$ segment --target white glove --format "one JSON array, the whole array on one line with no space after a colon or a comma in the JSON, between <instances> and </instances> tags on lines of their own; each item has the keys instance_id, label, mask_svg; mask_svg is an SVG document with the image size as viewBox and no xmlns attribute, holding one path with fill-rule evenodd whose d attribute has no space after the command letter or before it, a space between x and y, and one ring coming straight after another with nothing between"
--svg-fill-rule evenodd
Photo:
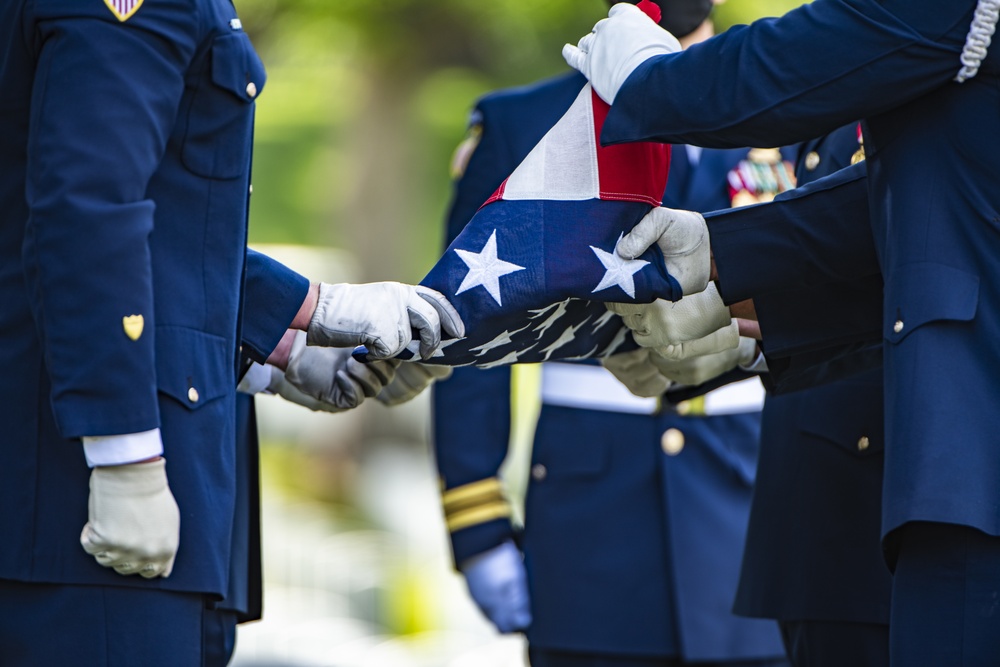
<instances>
[{"instance_id":1,"label":"white glove","mask_svg":"<svg viewBox=\"0 0 1000 667\"><path fill-rule=\"evenodd\" d=\"M90 479L89 519L82 532L80 540L85 551L94 557L100 565L112 568L122 576L137 573L145 578L166 577L171 574L179 544L180 513L167 482L164 458L150 462L93 468Z\"/></svg>"},{"instance_id":2,"label":"white glove","mask_svg":"<svg viewBox=\"0 0 1000 667\"><path fill-rule=\"evenodd\" d=\"M354 347L362 344L369 348L370 359L393 357L404 349L412 339L411 328L415 329L420 340L420 357L427 359L440 345L443 330L453 337L464 337L464 325L458 313L443 295L428 288L392 282L363 284L320 284L318 304L307 329L309 345L329 347Z\"/></svg>"},{"instance_id":3,"label":"white glove","mask_svg":"<svg viewBox=\"0 0 1000 667\"><path fill-rule=\"evenodd\" d=\"M717 353L734 349L738 346L740 341L739 328L737 321L733 318L728 325L717 330L704 337L654 348L657 354L669 360L678 361L693 357Z\"/></svg>"},{"instance_id":4,"label":"white glove","mask_svg":"<svg viewBox=\"0 0 1000 667\"><path fill-rule=\"evenodd\" d=\"M670 380L662 375L650 362L651 349L641 348L633 351L617 354L601 359L602 365L618 379L634 395L642 397L653 397L660 396L670 386Z\"/></svg>"},{"instance_id":5,"label":"white glove","mask_svg":"<svg viewBox=\"0 0 1000 667\"><path fill-rule=\"evenodd\" d=\"M704 337L730 324L731 316L728 307L723 303L714 283L709 283L708 287L702 292L685 297L675 302L659 299L650 304L620 303L606 303L607 309L621 316L624 323L630 328L637 343L644 347L659 347L681 343Z\"/></svg>"},{"instance_id":6,"label":"white glove","mask_svg":"<svg viewBox=\"0 0 1000 667\"><path fill-rule=\"evenodd\" d=\"M272 379L268 389L284 398L313 410L335 412L356 408L367 398L376 396L393 380L399 361L393 359L372 361L366 365L352 358L352 348L332 348L307 345L307 333L298 331L293 342L285 372L272 366Z\"/></svg>"},{"instance_id":7,"label":"white glove","mask_svg":"<svg viewBox=\"0 0 1000 667\"><path fill-rule=\"evenodd\" d=\"M377 396L378 401L388 406L394 406L411 400L435 381L449 377L452 372L451 366L424 364L404 361L396 369L395 378L385 386Z\"/></svg>"},{"instance_id":8,"label":"white glove","mask_svg":"<svg viewBox=\"0 0 1000 667\"><path fill-rule=\"evenodd\" d=\"M690 357L680 360L673 360L665 358L654 351L650 358L651 363L666 377L677 383L689 386L696 386L715 378L739 366L747 366L752 364L757 354L756 341L750 338L741 337L738 346L725 351Z\"/></svg>"},{"instance_id":9,"label":"white glove","mask_svg":"<svg viewBox=\"0 0 1000 667\"><path fill-rule=\"evenodd\" d=\"M585 75L599 96L609 103L613 103L618 92L631 73L642 63L652 57L681 51L681 46L675 37L662 28L634 5L620 2L612 7L607 18L598 22L591 33L583 37L576 46L566 44L561 53L568 64Z\"/></svg>"},{"instance_id":10,"label":"white glove","mask_svg":"<svg viewBox=\"0 0 1000 667\"><path fill-rule=\"evenodd\" d=\"M697 212L658 207L653 209L627 234L617 244L616 253L627 259L633 259L639 256L655 243L662 253L668 273L680 283L684 297L704 291L709 281L711 270L711 251L707 225L703 217Z\"/></svg>"},{"instance_id":11,"label":"white glove","mask_svg":"<svg viewBox=\"0 0 1000 667\"><path fill-rule=\"evenodd\" d=\"M496 547L480 554L459 566L465 578L472 598L479 608L501 633L509 633L527 629L532 622L526 572L521 554L512 542L508 541Z\"/></svg>"}]
</instances>

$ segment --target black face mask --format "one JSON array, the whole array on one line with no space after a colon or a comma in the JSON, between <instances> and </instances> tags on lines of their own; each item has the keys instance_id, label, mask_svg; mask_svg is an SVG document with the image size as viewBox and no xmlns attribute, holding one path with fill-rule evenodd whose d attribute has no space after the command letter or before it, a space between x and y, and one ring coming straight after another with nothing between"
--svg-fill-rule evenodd
<instances>
[{"instance_id":1,"label":"black face mask","mask_svg":"<svg viewBox=\"0 0 1000 667\"><path fill-rule=\"evenodd\" d=\"M711 12L713 5L712 0L655 0L661 8L662 17L659 24L679 39L691 33L701 25Z\"/></svg>"}]
</instances>

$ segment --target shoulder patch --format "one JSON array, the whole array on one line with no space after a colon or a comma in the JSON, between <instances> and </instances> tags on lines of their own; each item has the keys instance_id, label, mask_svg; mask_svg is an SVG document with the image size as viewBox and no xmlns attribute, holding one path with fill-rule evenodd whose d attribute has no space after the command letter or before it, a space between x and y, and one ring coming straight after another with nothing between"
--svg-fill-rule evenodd
<instances>
[{"instance_id":1,"label":"shoulder patch","mask_svg":"<svg viewBox=\"0 0 1000 667\"><path fill-rule=\"evenodd\" d=\"M463 176L470 160L482 137L483 129L482 114L477 110L471 116L465 137L455 150L453 154L450 166L450 175L453 180L458 180Z\"/></svg>"},{"instance_id":2,"label":"shoulder patch","mask_svg":"<svg viewBox=\"0 0 1000 667\"><path fill-rule=\"evenodd\" d=\"M106 5L121 23L127 20L142 6L144 0L103 0Z\"/></svg>"}]
</instances>

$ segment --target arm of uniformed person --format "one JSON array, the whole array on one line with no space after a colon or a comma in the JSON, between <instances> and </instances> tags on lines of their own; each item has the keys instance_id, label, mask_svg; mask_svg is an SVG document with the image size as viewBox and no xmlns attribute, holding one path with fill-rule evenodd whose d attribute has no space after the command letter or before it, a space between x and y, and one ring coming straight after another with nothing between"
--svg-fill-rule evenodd
<instances>
[{"instance_id":1,"label":"arm of uniformed person","mask_svg":"<svg viewBox=\"0 0 1000 667\"><path fill-rule=\"evenodd\" d=\"M338 412L356 408L366 399L379 395L393 380L400 361L392 359L372 361L366 364L356 361L352 355L353 348L334 348L310 346L306 343L307 334L303 331L289 330L283 340L290 340L288 357L283 360L284 368L272 363L260 364L254 363L239 383L238 390L246 394L267 393L274 394L314 411Z\"/></svg>"}]
</instances>

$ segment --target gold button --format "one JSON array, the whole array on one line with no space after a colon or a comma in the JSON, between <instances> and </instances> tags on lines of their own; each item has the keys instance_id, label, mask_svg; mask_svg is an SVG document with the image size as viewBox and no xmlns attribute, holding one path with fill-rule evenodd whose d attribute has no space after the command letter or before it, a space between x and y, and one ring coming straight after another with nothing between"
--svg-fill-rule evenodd
<instances>
[{"instance_id":1,"label":"gold button","mask_svg":"<svg viewBox=\"0 0 1000 667\"><path fill-rule=\"evenodd\" d=\"M870 444L869 438L866 436L862 436L857 443L857 447L859 451L863 451L867 450Z\"/></svg>"},{"instance_id":2,"label":"gold button","mask_svg":"<svg viewBox=\"0 0 1000 667\"><path fill-rule=\"evenodd\" d=\"M900 333L903 329L904 328L904 324L902 320L897 320L894 325L892 330L896 333Z\"/></svg>"},{"instance_id":3,"label":"gold button","mask_svg":"<svg viewBox=\"0 0 1000 667\"><path fill-rule=\"evenodd\" d=\"M542 464L536 464L532 466L531 471L532 478L537 481L541 481L545 479L547 475L547 471L546 467Z\"/></svg>"},{"instance_id":4,"label":"gold button","mask_svg":"<svg viewBox=\"0 0 1000 667\"><path fill-rule=\"evenodd\" d=\"M253 195L252 194L253 192L253 188L252 184L250 184L248 190L249 194Z\"/></svg>"},{"instance_id":5,"label":"gold button","mask_svg":"<svg viewBox=\"0 0 1000 667\"><path fill-rule=\"evenodd\" d=\"M246 93L250 98L254 98L257 94L257 88L254 82L249 82L246 87Z\"/></svg>"},{"instance_id":6,"label":"gold button","mask_svg":"<svg viewBox=\"0 0 1000 667\"><path fill-rule=\"evenodd\" d=\"M190 402L194 403L198 402L199 398L199 394L195 387L190 387L187 394L188 398Z\"/></svg>"},{"instance_id":7,"label":"gold button","mask_svg":"<svg viewBox=\"0 0 1000 667\"><path fill-rule=\"evenodd\" d=\"M807 155L805 159L805 166L808 171L812 171L816 169L819 165L821 160L820 155L814 151L810 151Z\"/></svg>"},{"instance_id":8,"label":"gold button","mask_svg":"<svg viewBox=\"0 0 1000 667\"><path fill-rule=\"evenodd\" d=\"M670 456L676 456L683 450L685 443L685 438L683 433L679 430L675 428L671 428L664 432L661 438L661 446L664 453Z\"/></svg>"},{"instance_id":9,"label":"gold button","mask_svg":"<svg viewBox=\"0 0 1000 667\"><path fill-rule=\"evenodd\" d=\"M678 415L684 416L689 414L691 411L691 406L690 401L683 401L675 405L675 409Z\"/></svg>"}]
</instances>

